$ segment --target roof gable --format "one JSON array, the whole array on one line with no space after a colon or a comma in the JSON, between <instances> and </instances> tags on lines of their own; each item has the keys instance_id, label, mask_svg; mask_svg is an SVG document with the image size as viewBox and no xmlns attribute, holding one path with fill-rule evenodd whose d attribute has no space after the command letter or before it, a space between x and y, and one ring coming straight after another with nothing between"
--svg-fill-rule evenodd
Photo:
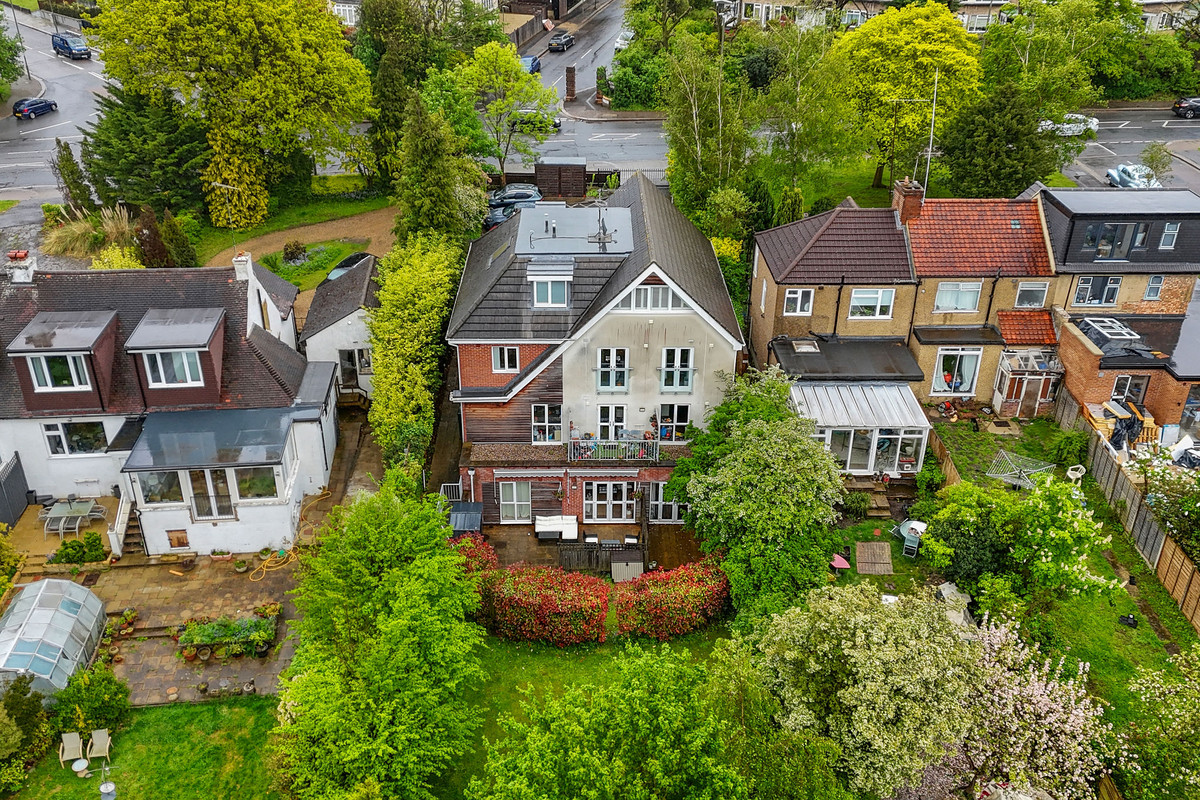
<instances>
[{"instance_id":1,"label":"roof gable","mask_svg":"<svg viewBox=\"0 0 1200 800\"><path fill-rule=\"evenodd\" d=\"M277 309L284 320L290 317L299 291L297 287L271 271L255 263L253 267L256 279Z\"/></svg>"},{"instance_id":2,"label":"roof gable","mask_svg":"<svg viewBox=\"0 0 1200 800\"><path fill-rule=\"evenodd\" d=\"M931 199L926 200L918 216L909 220L907 224L915 273L919 277L985 276L1050 277L1053 271L1037 200L981 199Z\"/></svg>"},{"instance_id":3,"label":"roof gable","mask_svg":"<svg viewBox=\"0 0 1200 800\"><path fill-rule=\"evenodd\" d=\"M376 257L367 253L354 254L361 257L355 265L334 279L326 279L315 289L312 303L299 338L303 341L335 324L361 308L378 307L378 270Z\"/></svg>"}]
</instances>

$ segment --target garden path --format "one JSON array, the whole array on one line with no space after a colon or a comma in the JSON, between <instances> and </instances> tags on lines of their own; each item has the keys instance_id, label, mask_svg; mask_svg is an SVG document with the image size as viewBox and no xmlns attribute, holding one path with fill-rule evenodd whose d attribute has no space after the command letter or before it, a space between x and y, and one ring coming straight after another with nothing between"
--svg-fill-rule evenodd
<instances>
[{"instance_id":1,"label":"garden path","mask_svg":"<svg viewBox=\"0 0 1200 800\"><path fill-rule=\"evenodd\" d=\"M312 244L347 237L370 240L368 251L381 258L390 251L394 243L393 229L396 213L394 208L385 208L335 220L297 227L260 236L239 243L236 247L226 248L208 260L206 266L228 266L238 251L243 251L263 255L282 250L286 242L297 240L305 244Z\"/></svg>"}]
</instances>

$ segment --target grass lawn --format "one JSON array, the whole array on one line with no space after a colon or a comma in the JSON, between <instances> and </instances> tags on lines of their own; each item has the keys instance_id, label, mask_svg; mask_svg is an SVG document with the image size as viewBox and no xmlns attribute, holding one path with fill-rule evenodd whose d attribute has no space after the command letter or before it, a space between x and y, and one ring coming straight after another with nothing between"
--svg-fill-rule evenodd
<instances>
[{"instance_id":1,"label":"grass lawn","mask_svg":"<svg viewBox=\"0 0 1200 800\"><path fill-rule=\"evenodd\" d=\"M1060 172L1054 172L1042 182L1051 188L1073 188L1078 186L1077 183Z\"/></svg>"},{"instance_id":2,"label":"grass lawn","mask_svg":"<svg viewBox=\"0 0 1200 800\"><path fill-rule=\"evenodd\" d=\"M971 422L934 422L934 429L949 451L952 459L962 478L984 486L1001 486L1006 484L985 475L1000 449L1045 461L1051 460L1048 454L1049 447L1061 429L1049 418L1038 418L1027 423L1021 423L1021 437L1000 436L984 431L975 431Z\"/></svg>"},{"instance_id":3,"label":"grass lawn","mask_svg":"<svg viewBox=\"0 0 1200 800\"><path fill-rule=\"evenodd\" d=\"M498 720L502 714L519 715L523 689L531 689L535 694L560 693L569 684L593 683L602 690L616 679L614 656L624 648L623 643L558 648L537 644L512 642L489 636L481 663L488 678L482 688L467 699L483 706L484 722L478 736L475 750L465 756L457 766L446 774L441 785L433 787L434 795L448 800L461 798L472 777L482 775L486 757L484 739L495 740L502 734ZM674 640L670 647L689 651L696 660L706 659L719 639L727 638L729 634L725 626L715 625L702 631Z\"/></svg>"},{"instance_id":4,"label":"grass lawn","mask_svg":"<svg viewBox=\"0 0 1200 800\"><path fill-rule=\"evenodd\" d=\"M868 582L873 584L882 592L893 594L898 593L912 593L917 587L924 586L930 574L928 566L922 558L914 559L903 556L903 540L892 536L890 531L895 524L891 519L863 520L842 530L843 542L851 546L850 569L837 578L837 584L846 585ZM891 544L893 575L859 575L857 571L855 543L861 541L887 541ZM873 534L876 529L881 530L878 538Z\"/></svg>"},{"instance_id":5,"label":"grass lawn","mask_svg":"<svg viewBox=\"0 0 1200 800\"><path fill-rule=\"evenodd\" d=\"M278 800L279 795L269 789L268 773L263 762L266 734L274 725L275 698L268 696L141 709L134 712L132 724L113 734L111 779L116 783L119 798L238 798L242 800ZM59 764L56 746L31 774L26 788L14 796L18 800L95 800L99 795L100 773L99 762L93 762L93 778L81 779Z\"/></svg>"},{"instance_id":6,"label":"grass lawn","mask_svg":"<svg viewBox=\"0 0 1200 800\"><path fill-rule=\"evenodd\" d=\"M310 204L282 209L259 226L234 232L228 229L215 229L203 223L199 242L196 247L199 263L204 264L215 255L226 248L233 246L235 237L240 241L296 227L339 219L379 209L388 205L389 200L386 196L363 200L317 199Z\"/></svg>"},{"instance_id":7,"label":"grass lawn","mask_svg":"<svg viewBox=\"0 0 1200 800\"><path fill-rule=\"evenodd\" d=\"M4 212L17 205L18 201L14 200L0 200L0 213Z\"/></svg>"},{"instance_id":8,"label":"grass lawn","mask_svg":"<svg viewBox=\"0 0 1200 800\"><path fill-rule=\"evenodd\" d=\"M830 174L822 189L815 189L809 185L804 187L806 206L818 198L827 197L836 204L841 202L850 195L860 207L888 207L891 203L889 191L888 170L884 170L884 188L872 188L877 161L870 157L857 163L844 166ZM953 196L946 188L934 182L928 193L929 197L949 197ZM901 174L897 173L897 178L903 178Z\"/></svg>"},{"instance_id":9,"label":"grass lawn","mask_svg":"<svg viewBox=\"0 0 1200 800\"><path fill-rule=\"evenodd\" d=\"M258 261L303 291L313 289L324 280L330 270L342 260L353 253L365 250L370 244L370 240L356 239L339 239L307 245L308 253L323 247L323 252L311 259L310 263L294 266L282 262L282 252L271 253ZM281 266L275 267L277 257Z\"/></svg>"},{"instance_id":10,"label":"grass lawn","mask_svg":"<svg viewBox=\"0 0 1200 800\"><path fill-rule=\"evenodd\" d=\"M8 0L14 5L20 8L23 8L31 11L35 11L39 8L37 0Z\"/></svg>"}]
</instances>

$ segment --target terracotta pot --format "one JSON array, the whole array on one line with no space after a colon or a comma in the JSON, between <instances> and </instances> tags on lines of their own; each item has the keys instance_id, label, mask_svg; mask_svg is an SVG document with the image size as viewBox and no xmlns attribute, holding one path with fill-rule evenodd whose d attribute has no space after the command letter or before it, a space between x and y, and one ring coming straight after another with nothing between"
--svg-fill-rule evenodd
<instances>
[{"instance_id":1,"label":"terracotta pot","mask_svg":"<svg viewBox=\"0 0 1200 800\"><path fill-rule=\"evenodd\" d=\"M194 662L198 655L194 649L190 650L185 649L182 654L184 659L189 662Z\"/></svg>"}]
</instances>

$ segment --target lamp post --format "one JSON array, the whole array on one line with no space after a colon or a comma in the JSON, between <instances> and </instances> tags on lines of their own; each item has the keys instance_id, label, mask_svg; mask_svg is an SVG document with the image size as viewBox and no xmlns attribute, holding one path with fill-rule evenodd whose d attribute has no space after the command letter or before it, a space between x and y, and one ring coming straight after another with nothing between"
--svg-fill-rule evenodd
<instances>
[{"instance_id":1,"label":"lamp post","mask_svg":"<svg viewBox=\"0 0 1200 800\"><path fill-rule=\"evenodd\" d=\"M18 41L21 45L22 49L22 55L24 62L26 75L27 79L31 79L26 50L23 41L23 37L20 30L20 26L15 11L15 5L11 6L13 19Z\"/></svg>"}]
</instances>

